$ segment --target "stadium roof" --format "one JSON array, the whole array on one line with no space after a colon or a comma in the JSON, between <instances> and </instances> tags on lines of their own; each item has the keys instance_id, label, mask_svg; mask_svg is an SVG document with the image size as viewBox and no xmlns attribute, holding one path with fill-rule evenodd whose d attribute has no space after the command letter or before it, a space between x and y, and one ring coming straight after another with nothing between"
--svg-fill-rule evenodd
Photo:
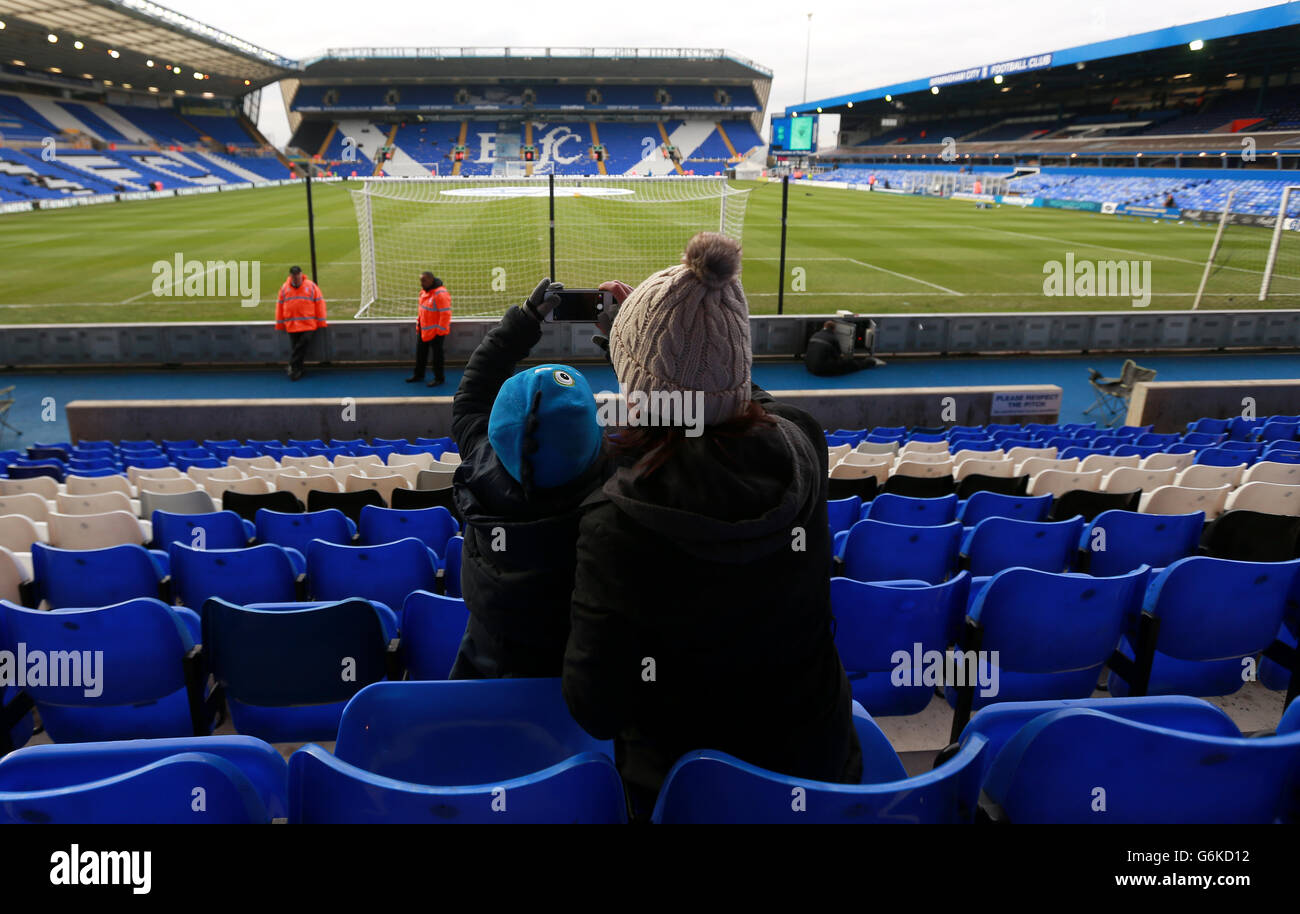
<instances>
[{"instance_id":1,"label":"stadium roof","mask_svg":"<svg viewBox=\"0 0 1300 914\"><path fill-rule=\"evenodd\" d=\"M541 47L372 47L330 49L324 56L303 62L303 78L340 81L397 77L439 79L535 79L540 78L611 79L634 82L640 79L701 78L740 80L771 79L771 71L746 58L724 49L609 47L605 48Z\"/></svg>"},{"instance_id":2,"label":"stadium roof","mask_svg":"<svg viewBox=\"0 0 1300 914\"><path fill-rule=\"evenodd\" d=\"M940 88L947 103L955 102L948 88L984 82L998 76L1010 78L1030 71L1045 82L1055 74L1077 86L1078 71L1090 63L1105 60L1110 80L1177 73L1217 63L1216 72L1227 66L1248 66L1252 72L1266 72L1269 65L1288 70L1295 66L1295 49L1300 39L1300 2L1275 6L1024 57L960 69L891 85L786 107L787 114L844 109L851 104L916 93L930 94L933 88ZM988 93L981 87L972 87L971 102ZM1192 50L1188 45L1197 41L1205 43L1201 50ZM1127 67L1116 58L1130 57Z\"/></svg>"},{"instance_id":3,"label":"stadium roof","mask_svg":"<svg viewBox=\"0 0 1300 914\"><path fill-rule=\"evenodd\" d=\"M296 62L148 0L0 0L0 18L4 23L6 56L16 57L28 71L82 75L85 70L97 81L119 85L129 82L141 89L150 84L171 95L178 88L195 95L198 89L229 97L278 79L299 67ZM167 67L180 67L182 72L167 71ZM195 83L195 74L201 74L201 83Z\"/></svg>"}]
</instances>

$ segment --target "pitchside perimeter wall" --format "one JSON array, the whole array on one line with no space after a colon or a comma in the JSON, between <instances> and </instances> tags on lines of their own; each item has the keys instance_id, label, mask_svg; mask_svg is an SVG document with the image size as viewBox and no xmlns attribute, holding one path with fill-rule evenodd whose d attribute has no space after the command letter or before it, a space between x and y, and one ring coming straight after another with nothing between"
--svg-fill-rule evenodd
<instances>
[{"instance_id":1,"label":"pitchside perimeter wall","mask_svg":"<svg viewBox=\"0 0 1300 914\"><path fill-rule=\"evenodd\" d=\"M293 437L330 439L435 437L450 434L452 396L435 397L357 398L344 405L338 398L305 399L209 400L77 400L67 404L66 415L72 440L247 438L274 439ZM1047 384L1003 387L927 388L771 391L773 397L808 411L826 428L861 428L870 425L905 425L982 424L992 421L1049 422L1057 421L1062 388ZM1003 406L1017 396L1046 410L994 416L995 397Z\"/></svg>"},{"instance_id":2,"label":"pitchside perimeter wall","mask_svg":"<svg viewBox=\"0 0 1300 914\"><path fill-rule=\"evenodd\" d=\"M1126 423L1134 425L1153 425L1156 433L1182 432L1187 423L1203 417L1228 417L1244 415L1259 417L1274 415L1300 415L1300 380L1227 380L1172 382L1144 382L1137 385L1131 398Z\"/></svg>"},{"instance_id":3,"label":"pitchside perimeter wall","mask_svg":"<svg viewBox=\"0 0 1300 914\"><path fill-rule=\"evenodd\" d=\"M1260 310L1245 311L1135 312L890 315L877 317L877 354L932 356L981 353L1118 352L1239 349L1295 349L1300 338L1300 311ZM255 322L0 326L0 367L23 368L116 365L131 367L283 364L287 356L287 340L268 321ZM313 341L308 360L341 363L389 363L410 361L415 342L413 322L408 320L336 321ZM752 345L756 356L791 357L802 354L806 339L827 316L751 316ZM547 325L533 357L545 361L579 362L603 357L591 340L594 329L590 324L553 324ZM495 320L456 320L446 344L446 357L453 362L466 360Z\"/></svg>"}]
</instances>

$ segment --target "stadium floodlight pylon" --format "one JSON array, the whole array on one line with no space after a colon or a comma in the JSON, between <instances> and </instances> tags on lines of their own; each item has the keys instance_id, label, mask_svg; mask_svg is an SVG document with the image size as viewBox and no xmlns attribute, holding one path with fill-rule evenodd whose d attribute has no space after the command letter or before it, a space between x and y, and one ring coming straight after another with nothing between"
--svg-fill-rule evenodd
<instances>
[{"instance_id":1,"label":"stadium floodlight pylon","mask_svg":"<svg viewBox=\"0 0 1300 914\"><path fill-rule=\"evenodd\" d=\"M1291 185L1284 188L1271 228L1233 219L1232 206L1237 190L1228 192L1193 305L1196 311L1204 300L1216 299L1227 305L1249 302L1279 301L1300 302L1300 221L1296 217L1300 208L1300 186Z\"/></svg>"},{"instance_id":2,"label":"stadium floodlight pylon","mask_svg":"<svg viewBox=\"0 0 1300 914\"><path fill-rule=\"evenodd\" d=\"M362 269L361 302L356 317L409 318L414 315L421 271L430 270L448 286L457 317L496 316L528 295L539 279L549 274L570 288L588 288L614 278L634 285L660 270L678 263L689 239L699 231L718 231L741 241L748 190L735 189L722 177L544 176L534 177L366 178L360 190L351 191L358 221Z\"/></svg>"}]
</instances>

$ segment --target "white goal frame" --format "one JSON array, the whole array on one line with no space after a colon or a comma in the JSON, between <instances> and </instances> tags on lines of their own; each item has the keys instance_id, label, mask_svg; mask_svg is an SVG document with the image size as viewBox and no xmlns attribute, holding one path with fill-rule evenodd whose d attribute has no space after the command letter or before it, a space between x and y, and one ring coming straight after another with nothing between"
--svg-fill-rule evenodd
<instances>
[{"instance_id":1,"label":"white goal frame","mask_svg":"<svg viewBox=\"0 0 1300 914\"><path fill-rule=\"evenodd\" d=\"M532 290L513 287L518 277L538 278L559 271L562 277L590 284L600 279L592 274L609 266L611 275L634 283L678 261L690 236L700 231L718 231L740 241L749 190L732 187L726 178L717 176L545 176L370 177L358 179L362 188L351 192L357 217L362 278L358 318L399 318L415 309L414 296L405 286L410 263L415 258L480 266L483 250L500 259L513 285L487 288L480 280L443 275L453 296L454 309L466 317L500 314L504 302ZM582 233L587 223L578 213L590 214L617 241L607 248L588 242ZM504 201L533 197L539 205L501 208L500 216L489 210L494 198ZM531 240L525 245L514 240L525 235Z\"/></svg>"}]
</instances>

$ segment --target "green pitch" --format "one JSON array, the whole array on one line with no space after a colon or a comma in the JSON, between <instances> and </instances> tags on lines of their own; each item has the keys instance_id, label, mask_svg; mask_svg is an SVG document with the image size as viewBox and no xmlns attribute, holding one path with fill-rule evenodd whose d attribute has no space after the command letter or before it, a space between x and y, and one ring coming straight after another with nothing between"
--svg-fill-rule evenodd
<instances>
[{"instance_id":1,"label":"green pitch","mask_svg":"<svg viewBox=\"0 0 1300 914\"><path fill-rule=\"evenodd\" d=\"M792 186L790 190L785 313L826 313L842 308L867 313L1134 310L1132 297L1050 297L1044 294L1044 265L1051 261L1151 261L1150 310L1189 309L1215 232L1212 226L1153 222L1061 210L1002 208L978 210L969 202ZM6 264L0 289L0 324L272 320L276 294L290 263L310 269L304 187L286 187L0 216L0 244ZM318 275L333 320L349 319L358 307L361 273L357 226L348 184L314 185ZM744 284L754 313L776 313L781 187L752 183L744 229ZM246 309L233 297L155 293L157 261L173 261L178 253L188 260L261 262L259 305ZM1225 238L1226 264L1214 273L1202 308L1253 308L1268 230L1233 226ZM1282 277L1267 307L1290 308L1300 295L1300 279ZM1295 252L1284 246L1282 273L1297 273ZM535 272L538 279L548 270L542 243ZM599 257L598 240L585 258ZM412 278L412 317L417 282Z\"/></svg>"}]
</instances>

